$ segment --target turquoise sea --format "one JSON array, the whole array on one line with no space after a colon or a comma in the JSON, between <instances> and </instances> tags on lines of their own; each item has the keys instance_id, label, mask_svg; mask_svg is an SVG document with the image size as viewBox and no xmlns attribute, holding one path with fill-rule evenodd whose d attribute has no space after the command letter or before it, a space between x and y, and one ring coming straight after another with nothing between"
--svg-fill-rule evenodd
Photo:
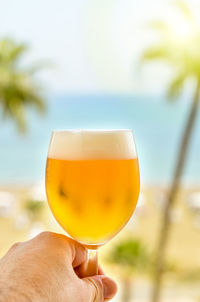
<instances>
[{"instance_id":1,"label":"turquoise sea","mask_svg":"<svg viewBox=\"0 0 200 302\"><path fill-rule=\"evenodd\" d=\"M25 136L20 136L11 122L1 120L0 127L0 184L21 184L21 185L34 183L44 179L45 163L50 136L52 129L79 128L94 128L99 129L112 128L129 128L133 129L137 147L141 172L141 179L143 184L157 184L166 185L170 180L183 128L188 112L189 102L184 100L172 103L168 102L162 97L115 95L95 95L83 96L57 95L49 98L47 103L48 107L47 114L41 117L31 110L28 114L29 130ZM183 178L184 183L195 185L200 185L200 112L198 112L198 117L193 135Z\"/></svg>"}]
</instances>

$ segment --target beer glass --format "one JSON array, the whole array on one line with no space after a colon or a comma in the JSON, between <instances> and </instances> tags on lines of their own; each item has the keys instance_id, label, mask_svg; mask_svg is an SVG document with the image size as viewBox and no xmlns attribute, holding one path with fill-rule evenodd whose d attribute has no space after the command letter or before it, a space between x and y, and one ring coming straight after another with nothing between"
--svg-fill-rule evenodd
<instances>
[{"instance_id":1,"label":"beer glass","mask_svg":"<svg viewBox=\"0 0 200 302\"><path fill-rule=\"evenodd\" d=\"M123 228L130 218L134 211L138 199L140 187L139 169L134 138L131 130L111 130L101 131L75 130L71 131L67 130L61 131L53 131L52 134L48 153L46 169L46 189L48 202L52 212L57 221L69 236L86 246L90 250L96 251L91 254L96 253L96 265L93 265L92 274L97 274L97 248L103 245L113 237Z\"/></svg>"}]
</instances>

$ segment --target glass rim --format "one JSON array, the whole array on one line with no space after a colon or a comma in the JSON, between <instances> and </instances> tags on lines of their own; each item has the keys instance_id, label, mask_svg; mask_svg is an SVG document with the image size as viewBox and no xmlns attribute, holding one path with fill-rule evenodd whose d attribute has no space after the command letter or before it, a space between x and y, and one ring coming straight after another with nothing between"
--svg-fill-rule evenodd
<instances>
[{"instance_id":1,"label":"glass rim","mask_svg":"<svg viewBox=\"0 0 200 302\"><path fill-rule=\"evenodd\" d=\"M87 132L91 132L91 133L95 132L100 133L104 133L105 131L105 133L122 132L131 132L133 135L133 130L131 129L126 128L112 129L81 129L83 128L78 129L74 128L75 129L56 129L52 130L52 134L56 133L65 132L76 133Z\"/></svg>"}]
</instances>

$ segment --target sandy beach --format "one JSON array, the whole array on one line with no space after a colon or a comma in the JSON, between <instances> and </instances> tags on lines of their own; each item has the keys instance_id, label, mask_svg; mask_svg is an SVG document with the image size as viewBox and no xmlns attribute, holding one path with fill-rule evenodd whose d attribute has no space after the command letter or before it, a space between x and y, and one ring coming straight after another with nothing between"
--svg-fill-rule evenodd
<instances>
[{"instance_id":1,"label":"sandy beach","mask_svg":"<svg viewBox=\"0 0 200 302\"><path fill-rule=\"evenodd\" d=\"M199 244L200 240L200 204L198 203L200 191L199 187L189 188L182 188L179 193L177 202L171 214L172 227L170 240L167 251L167 256L169 268L165 278L166 287L165 292L166 301L176 301L179 296L183 298L177 300L185 302L196 301L200 284L200 248ZM64 233L53 217L48 207L45 195L43 183L26 187L0 186L0 257L4 254L14 242L27 240L42 231L47 230ZM167 192L166 188L146 187L141 193L137 208L134 215L124 229L119 235L106 245L99 250L100 261L108 273L118 279L120 285L120 276L119 272L115 267L106 263L105 257L114 244L127 237L140 238L144 243L152 254L155 248L160 222L162 218L161 213L165 200ZM151 288L151 277L142 275L138 272L133 279L133 288L135 288L135 297L140 301L146 301ZM119 301L120 292L118 296L115 301ZM192 300L193 295L196 298Z\"/></svg>"}]
</instances>

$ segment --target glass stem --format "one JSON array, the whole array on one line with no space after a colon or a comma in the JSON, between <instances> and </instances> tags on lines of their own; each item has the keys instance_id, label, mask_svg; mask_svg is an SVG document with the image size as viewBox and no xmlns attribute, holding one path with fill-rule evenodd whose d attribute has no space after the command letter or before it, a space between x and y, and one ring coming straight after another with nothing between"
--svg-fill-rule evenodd
<instances>
[{"instance_id":1,"label":"glass stem","mask_svg":"<svg viewBox=\"0 0 200 302\"><path fill-rule=\"evenodd\" d=\"M88 249L88 269L87 267L88 276L91 276L98 275L98 251L95 249L96 250Z\"/></svg>"}]
</instances>

